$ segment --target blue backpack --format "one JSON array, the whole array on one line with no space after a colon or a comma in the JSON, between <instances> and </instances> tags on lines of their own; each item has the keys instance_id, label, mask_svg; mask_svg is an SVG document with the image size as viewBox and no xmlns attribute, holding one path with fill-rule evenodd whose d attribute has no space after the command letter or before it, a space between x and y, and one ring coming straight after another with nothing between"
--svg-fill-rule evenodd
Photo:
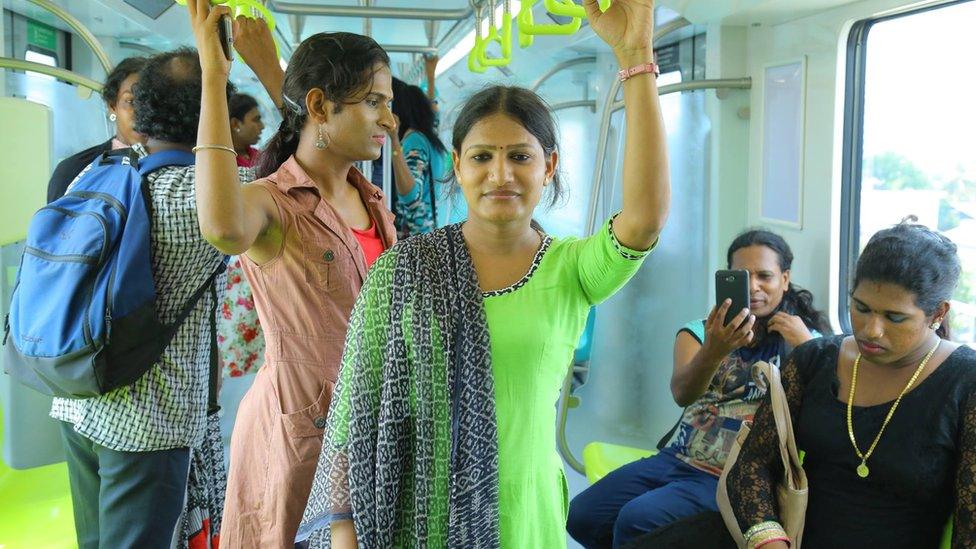
<instances>
[{"instance_id":1,"label":"blue backpack","mask_svg":"<svg viewBox=\"0 0 976 549\"><path fill-rule=\"evenodd\" d=\"M173 324L162 324L157 317L155 288L151 262L151 207L145 175L164 166L192 166L195 156L185 151L160 151L141 159L129 148L105 153L83 172L67 194L36 212L29 225L25 249L6 321L3 358L7 372L23 383L48 395L77 398L97 396L136 381L156 363L181 324L226 265L215 265L215 272L189 299Z\"/></svg>"}]
</instances>

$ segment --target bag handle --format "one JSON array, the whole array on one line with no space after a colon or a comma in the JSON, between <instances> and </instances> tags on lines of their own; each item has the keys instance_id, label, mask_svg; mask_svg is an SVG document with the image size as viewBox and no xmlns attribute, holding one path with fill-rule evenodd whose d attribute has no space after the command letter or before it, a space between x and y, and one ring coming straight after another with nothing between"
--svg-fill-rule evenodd
<instances>
[{"instance_id":1,"label":"bag handle","mask_svg":"<svg viewBox=\"0 0 976 549\"><path fill-rule=\"evenodd\" d=\"M766 379L770 396L771 406L778 434L780 454L784 467L785 480L788 486L796 486L804 475L796 446L791 415L788 403L782 383L780 371L778 367L762 360L754 366Z\"/></svg>"}]
</instances>

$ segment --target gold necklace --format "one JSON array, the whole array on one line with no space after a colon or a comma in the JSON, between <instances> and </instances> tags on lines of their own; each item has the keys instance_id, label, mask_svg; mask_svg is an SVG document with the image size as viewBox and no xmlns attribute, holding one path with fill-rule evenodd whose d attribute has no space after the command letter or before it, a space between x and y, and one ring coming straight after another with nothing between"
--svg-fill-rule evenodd
<instances>
[{"instance_id":1,"label":"gold necklace","mask_svg":"<svg viewBox=\"0 0 976 549\"><path fill-rule=\"evenodd\" d=\"M861 462L855 470L860 478L867 478L870 472L866 462L877 446L884 431L891 419L903 396L908 392L924 369L928 362L940 345L942 340L940 338L923 359L907 384L890 408L877 435L866 453L861 452L856 442L853 428L852 415L853 404L855 393L858 367L862 357L860 353L856 357L853 366L851 386L847 406L846 416L848 433L854 449Z\"/></svg>"}]
</instances>

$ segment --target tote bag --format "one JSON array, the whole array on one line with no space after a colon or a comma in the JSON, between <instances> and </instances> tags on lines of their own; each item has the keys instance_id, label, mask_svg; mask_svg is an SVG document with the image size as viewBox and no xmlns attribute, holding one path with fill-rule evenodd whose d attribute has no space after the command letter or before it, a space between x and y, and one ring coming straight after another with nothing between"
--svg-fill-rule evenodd
<instances>
[{"instance_id":1,"label":"tote bag","mask_svg":"<svg viewBox=\"0 0 976 549\"><path fill-rule=\"evenodd\" d=\"M798 456L789 407L781 381L779 368L766 362L758 362L753 366L754 372L764 376L767 381L771 404L778 436L779 452L784 468L784 474L782 478L775 481L774 491L777 498L780 522L791 540L791 549L800 549L808 497L808 488L807 479ZM740 548L746 548L746 542L731 508L726 485L727 476L737 459L740 451L750 431L749 424L743 424L731 449L718 483L716 498L721 515L730 533Z\"/></svg>"}]
</instances>

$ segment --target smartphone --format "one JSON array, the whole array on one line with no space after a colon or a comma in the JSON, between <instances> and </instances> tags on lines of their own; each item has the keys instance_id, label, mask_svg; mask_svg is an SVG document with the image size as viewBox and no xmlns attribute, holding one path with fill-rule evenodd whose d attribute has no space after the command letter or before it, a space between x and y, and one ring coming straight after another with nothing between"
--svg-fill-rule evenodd
<instances>
[{"instance_id":1,"label":"smartphone","mask_svg":"<svg viewBox=\"0 0 976 549\"><path fill-rule=\"evenodd\" d=\"M745 270L720 270L715 273L716 307L721 306L726 299L731 299L731 304L725 316L724 325L728 325L744 308L749 308L750 300L750 293L749 272Z\"/></svg>"},{"instance_id":2,"label":"smartphone","mask_svg":"<svg viewBox=\"0 0 976 549\"><path fill-rule=\"evenodd\" d=\"M233 61L233 19L229 16L226 15L221 17L218 27L218 31L220 36L221 45L226 59Z\"/></svg>"}]
</instances>

